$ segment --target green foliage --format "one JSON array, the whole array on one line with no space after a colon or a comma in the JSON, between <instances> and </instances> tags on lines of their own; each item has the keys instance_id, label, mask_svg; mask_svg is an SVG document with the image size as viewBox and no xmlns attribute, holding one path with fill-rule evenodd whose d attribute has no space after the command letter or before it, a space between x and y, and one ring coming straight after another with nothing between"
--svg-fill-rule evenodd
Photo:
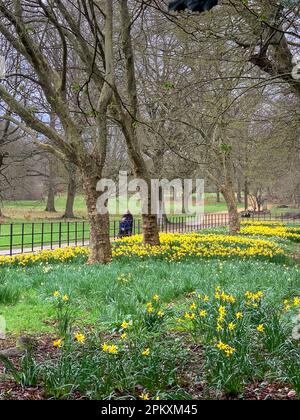
<instances>
[{"instance_id":1,"label":"green foliage","mask_svg":"<svg viewBox=\"0 0 300 420\"><path fill-rule=\"evenodd\" d=\"M5 358L3 362L15 381L23 386L42 386L49 398L128 399L191 399L194 386L200 379L205 391L217 395L242 393L245 386L251 382L268 381L285 382L292 385L296 392L300 395L299 368L300 342L292 338L293 318L299 308L300 273L299 266L291 260L273 262L256 259L249 260L191 259L175 263L149 257L146 261L136 257L128 260L115 260L108 266L85 266L80 259L71 263L50 264L24 268L2 268L0 280L0 290L5 290L0 305L0 313L5 315L9 331L40 331L46 327L56 335L52 350L44 360L37 360L29 350L18 367ZM280 239L287 249L294 246L289 241Z\"/></svg>"}]
</instances>

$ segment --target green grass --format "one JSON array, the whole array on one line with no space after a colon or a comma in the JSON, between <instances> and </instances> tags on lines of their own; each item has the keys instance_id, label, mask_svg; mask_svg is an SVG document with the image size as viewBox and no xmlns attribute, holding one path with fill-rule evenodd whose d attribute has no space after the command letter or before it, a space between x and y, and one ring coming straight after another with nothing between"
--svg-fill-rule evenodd
<instances>
[{"instance_id":1,"label":"green grass","mask_svg":"<svg viewBox=\"0 0 300 420\"><path fill-rule=\"evenodd\" d=\"M271 210L271 214L276 217L287 214L287 213L298 214L300 213L300 209L294 208L293 207L287 208L273 207Z\"/></svg>"},{"instance_id":2,"label":"green grass","mask_svg":"<svg viewBox=\"0 0 300 420\"><path fill-rule=\"evenodd\" d=\"M75 244L77 240L81 244L89 238L89 227L87 223L82 221L83 222L57 222L45 223L41 222L29 223L23 223L4 224L0 225L0 249L19 248L27 249L32 247L41 247L42 243L44 246L57 245L65 243L70 243Z\"/></svg>"},{"instance_id":3,"label":"green grass","mask_svg":"<svg viewBox=\"0 0 300 420\"><path fill-rule=\"evenodd\" d=\"M9 218L15 221L33 221L40 220L57 219L61 218L64 212L66 203L66 195L58 195L55 200L55 207L58 213L51 213L45 212L45 202L41 201L31 201L27 200L11 201L3 201L3 213ZM207 193L205 196L205 213L228 211L223 198L221 198L221 202L217 203L216 198L216 194L212 193ZM83 195L78 194L75 199L74 210L75 216L82 218L86 218L87 214L85 201ZM110 206L110 211L113 219L119 219L119 215L114 216L114 208L112 203ZM174 209L177 205L173 203L171 205L171 209ZM124 211L126 207L125 203L121 202ZM134 203L132 203L131 211L135 208ZM242 204L238 207L243 208Z\"/></svg>"},{"instance_id":4,"label":"green grass","mask_svg":"<svg viewBox=\"0 0 300 420\"><path fill-rule=\"evenodd\" d=\"M81 258L72 263L38 264L24 268L5 267L0 270L0 314L6 319L8 335L49 333L48 342L60 338L62 349L54 349L43 360L37 359L28 351L16 367L5 358L1 360L16 383L26 387L42 386L44 396L55 399L68 398L109 399L140 399L142 391L154 399L158 396L162 399L197 399L206 397L214 399L226 394L242 396L248 383L285 383L292 386L300 396L299 366L299 343L292 339L292 313L283 313L283 303L286 298L291 303L300 293L300 266L294 259L277 260L243 259L203 259L191 258L173 263L149 257L149 258L114 259L108 266L86 265ZM246 302L245 291L264 292L263 302L254 306L253 301ZM217 286L236 297L234 303L226 303L215 296ZM220 314L221 304L226 306L221 333L216 332L216 321ZM279 240L287 252L294 253L296 244ZM110 354L101 346L105 343L117 345L115 354ZM84 343L76 342L76 332L83 332ZM234 352L228 358L220 344ZM154 314L147 312L147 301L152 303ZM205 319L197 315L202 308L206 309ZM196 318L193 322L186 319L192 312ZM236 315L242 309L242 319L238 321ZM61 299L64 295L71 297L67 303ZM234 334L227 328L234 322ZM204 385L198 393L199 378ZM203 298L204 294L211 298L207 304ZM121 323L132 320L128 328ZM126 332L125 343L121 339L121 334ZM58 298L53 296L55 290L60 293ZM163 311L162 318L158 318L159 310ZM259 333L258 326L262 326L263 331ZM7 395L0 392L0 399ZM153 297L159 295L158 301Z\"/></svg>"},{"instance_id":5,"label":"green grass","mask_svg":"<svg viewBox=\"0 0 300 420\"><path fill-rule=\"evenodd\" d=\"M227 290L242 295L247 289L254 290L261 289L268 292L268 297L275 303L279 303L285 298L300 292L300 273L298 265L285 266L275 263L251 260L245 261L233 260L229 261L207 260L198 260L173 264L163 261L144 261L132 259L130 263L126 263L116 260L108 266L89 266L77 264L63 264L53 265L46 269L40 266L23 269L12 268L8 269L2 269L0 275L0 314L4 315L7 321L8 332L34 332L51 330L51 321L53 314L51 299L52 293L57 290L70 295L78 311L78 316L82 323L86 324L99 322L104 326L121 320L127 315L136 313L140 306L148 300L156 293L160 295L163 303L177 302L183 299L185 295L195 289L201 290L211 296L215 286L220 285ZM132 278L128 284L124 284L117 279L123 273L127 274L132 273Z\"/></svg>"},{"instance_id":6,"label":"green grass","mask_svg":"<svg viewBox=\"0 0 300 420\"><path fill-rule=\"evenodd\" d=\"M4 210L15 209L17 210L22 208L27 210L38 211L43 211L46 206L45 202L41 201L23 200L13 200L9 201L4 201L3 206ZM65 210L66 202L66 195L60 195L55 197L55 206L57 211L62 212ZM86 207L83 195L77 195L75 199L74 207L77 212L86 211Z\"/></svg>"}]
</instances>

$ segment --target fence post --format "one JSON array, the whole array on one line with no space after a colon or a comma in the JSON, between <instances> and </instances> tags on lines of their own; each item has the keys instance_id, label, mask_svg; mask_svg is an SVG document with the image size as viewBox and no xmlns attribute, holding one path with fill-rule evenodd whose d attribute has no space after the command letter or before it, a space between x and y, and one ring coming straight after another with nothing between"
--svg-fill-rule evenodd
<instances>
[{"instance_id":1,"label":"fence post","mask_svg":"<svg viewBox=\"0 0 300 420\"><path fill-rule=\"evenodd\" d=\"M26 224L22 223L21 234L21 251L23 254L24 250L24 237L25 225Z\"/></svg>"},{"instance_id":2,"label":"fence post","mask_svg":"<svg viewBox=\"0 0 300 420\"><path fill-rule=\"evenodd\" d=\"M10 227L10 256L14 255L13 254L13 225L11 222Z\"/></svg>"},{"instance_id":3,"label":"fence post","mask_svg":"<svg viewBox=\"0 0 300 420\"><path fill-rule=\"evenodd\" d=\"M52 251L53 248L53 222L51 222L50 233L50 245Z\"/></svg>"},{"instance_id":4,"label":"fence post","mask_svg":"<svg viewBox=\"0 0 300 420\"><path fill-rule=\"evenodd\" d=\"M44 246L44 222L42 222L41 229L41 250L43 250Z\"/></svg>"},{"instance_id":5,"label":"fence post","mask_svg":"<svg viewBox=\"0 0 300 420\"><path fill-rule=\"evenodd\" d=\"M69 247L70 245L70 223L68 220L67 225L67 241Z\"/></svg>"},{"instance_id":6,"label":"fence post","mask_svg":"<svg viewBox=\"0 0 300 420\"><path fill-rule=\"evenodd\" d=\"M61 239L62 231L62 224L63 223L59 222L59 239L58 244L60 249L61 247L61 241L62 237Z\"/></svg>"},{"instance_id":7,"label":"fence post","mask_svg":"<svg viewBox=\"0 0 300 420\"><path fill-rule=\"evenodd\" d=\"M83 232L82 241L82 246L85 246L85 223L83 220L82 228Z\"/></svg>"},{"instance_id":8,"label":"fence post","mask_svg":"<svg viewBox=\"0 0 300 420\"><path fill-rule=\"evenodd\" d=\"M34 241L35 227L34 223L32 223L32 253L34 250Z\"/></svg>"}]
</instances>

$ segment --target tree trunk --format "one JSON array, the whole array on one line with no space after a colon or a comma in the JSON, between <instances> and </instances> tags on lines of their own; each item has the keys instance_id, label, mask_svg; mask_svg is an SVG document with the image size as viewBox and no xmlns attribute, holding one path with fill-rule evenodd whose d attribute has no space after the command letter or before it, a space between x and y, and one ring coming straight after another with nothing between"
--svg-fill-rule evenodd
<instances>
[{"instance_id":1,"label":"tree trunk","mask_svg":"<svg viewBox=\"0 0 300 420\"><path fill-rule=\"evenodd\" d=\"M133 164L135 177L143 180L147 183L148 187L147 202L147 214L142 214L143 234L143 240L145 244L154 245L160 245L158 222L156 213L155 215L151 214L152 208L151 203L152 199L151 192L151 179L144 160L141 153L135 131L132 128L132 124L126 120L124 127L124 133L128 151L129 156Z\"/></svg>"},{"instance_id":2,"label":"tree trunk","mask_svg":"<svg viewBox=\"0 0 300 420\"><path fill-rule=\"evenodd\" d=\"M220 191L221 190L217 189L216 194L216 199L217 203L220 203L221 202Z\"/></svg>"},{"instance_id":3,"label":"tree trunk","mask_svg":"<svg viewBox=\"0 0 300 420\"><path fill-rule=\"evenodd\" d=\"M147 206L147 213L142 215L143 240L145 244L154 245L160 245L159 232L158 219L156 214L152 214L152 208L151 204L152 200L151 188L149 186L148 188L148 193L146 197L143 198L147 200L146 202ZM147 185L151 185L150 181Z\"/></svg>"},{"instance_id":4,"label":"tree trunk","mask_svg":"<svg viewBox=\"0 0 300 420\"><path fill-rule=\"evenodd\" d=\"M143 232L144 242L145 244L154 245L159 245L159 235L157 223L157 219L156 215L148 214L143 214L142 217Z\"/></svg>"},{"instance_id":5,"label":"tree trunk","mask_svg":"<svg viewBox=\"0 0 300 420\"><path fill-rule=\"evenodd\" d=\"M92 264L98 263L105 264L111 262L112 258L111 244L110 240L109 229L110 225L109 220L109 214L100 214L97 210L97 202L99 195L96 190L97 182L97 178L87 176L83 176L83 186L84 192L88 213L88 218L90 225L90 252L89 263Z\"/></svg>"},{"instance_id":6,"label":"tree trunk","mask_svg":"<svg viewBox=\"0 0 300 420\"><path fill-rule=\"evenodd\" d=\"M76 180L73 172L69 174L69 179L67 195L67 199L65 211L63 218L65 218L70 219L75 217L74 214L74 204L76 193Z\"/></svg>"},{"instance_id":7,"label":"tree trunk","mask_svg":"<svg viewBox=\"0 0 300 420\"><path fill-rule=\"evenodd\" d=\"M237 207L237 204L235 194L233 188L231 184L227 184L222 187L221 190L227 205L229 216L229 228L231 233L236 233L240 231L240 219Z\"/></svg>"},{"instance_id":8,"label":"tree trunk","mask_svg":"<svg viewBox=\"0 0 300 420\"><path fill-rule=\"evenodd\" d=\"M244 191L244 207L245 211L248 210L249 204L248 196L249 192L248 185L248 180L249 179L245 178Z\"/></svg>"},{"instance_id":9,"label":"tree trunk","mask_svg":"<svg viewBox=\"0 0 300 420\"><path fill-rule=\"evenodd\" d=\"M115 95L118 100L118 104L119 110L118 115L122 128L126 143L129 156L133 164L135 176L144 180L147 184L150 192L151 188L151 179L141 150L141 146L137 134L137 126L136 122L139 118L138 101L138 94L136 80L135 60L131 34L132 24L128 3L127 1L120 1L121 33L121 44L125 60L125 65L124 84L127 92L127 99L121 100ZM151 193L149 192L147 199L147 214L142 214L143 229L144 243L152 245L160 245L158 227L157 216L151 214ZM126 102L126 107L123 106Z\"/></svg>"},{"instance_id":10,"label":"tree trunk","mask_svg":"<svg viewBox=\"0 0 300 420\"><path fill-rule=\"evenodd\" d=\"M168 223L168 218L166 214L164 198L163 191L163 189L160 185L159 190L159 207L158 212L159 210L158 219L158 224L162 229L163 231L164 225L165 227Z\"/></svg>"},{"instance_id":11,"label":"tree trunk","mask_svg":"<svg viewBox=\"0 0 300 420\"><path fill-rule=\"evenodd\" d=\"M238 179L237 184L237 202L240 204L242 204L242 190L241 183L240 179Z\"/></svg>"},{"instance_id":12,"label":"tree trunk","mask_svg":"<svg viewBox=\"0 0 300 420\"><path fill-rule=\"evenodd\" d=\"M48 190L47 203L45 211L48 212L56 212L55 205L55 187L54 182L56 175L56 169L54 166L55 161L53 156L49 154L48 159L48 166L49 170L48 183ZM55 114L51 112L50 117L50 127L54 130L55 130L56 124L56 119Z\"/></svg>"},{"instance_id":13,"label":"tree trunk","mask_svg":"<svg viewBox=\"0 0 300 420\"><path fill-rule=\"evenodd\" d=\"M54 188L52 184L52 180L49 178L48 192L47 197L47 203L45 211L48 212L56 212L55 205L55 192Z\"/></svg>"}]
</instances>

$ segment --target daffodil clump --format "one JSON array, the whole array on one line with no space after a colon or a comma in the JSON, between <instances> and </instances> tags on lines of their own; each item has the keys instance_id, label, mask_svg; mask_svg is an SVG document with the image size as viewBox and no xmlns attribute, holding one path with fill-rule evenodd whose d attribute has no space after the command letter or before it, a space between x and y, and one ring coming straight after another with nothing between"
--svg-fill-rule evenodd
<instances>
[{"instance_id":1,"label":"daffodil clump","mask_svg":"<svg viewBox=\"0 0 300 420\"><path fill-rule=\"evenodd\" d=\"M285 312L288 313L296 313L299 319L299 325L300 323L300 297L298 296L296 296L290 299L285 299L283 303L283 307Z\"/></svg>"},{"instance_id":2,"label":"daffodil clump","mask_svg":"<svg viewBox=\"0 0 300 420\"><path fill-rule=\"evenodd\" d=\"M241 234L247 235L251 235L255 236L257 235L261 236L276 237L291 240L296 242L300 242L300 227L288 227L280 224L276 225L255 224L251 224L248 226L242 227Z\"/></svg>"},{"instance_id":3,"label":"daffodil clump","mask_svg":"<svg viewBox=\"0 0 300 420\"><path fill-rule=\"evenodd\" d=\"M87 257L89 253L89 249L85 247L66 247L64 248L59 248L52 250L45 250L34 253L27 253L19 254L12 256L0 256L0 266L4 266L15 265L23 267L34 264L40 264L60 262L63 263L69 262L79 257Z\"/></svg>"},{"instance_id":4,"label":"daffodil clump","mask_svg":"<svg viewBox=\"0 0 300 420\"><path fill-rule=\"evenodd\" d=\"M286 224L281 221L273 220L255 220L249 219L251 220L242 220L241 223L242 227L244 224L245 226L249 225L258 226L271 226L280 227L284 227L285 225Z\"/></svg>"},{"instance_id":5,"label":"daffodil clump","mask_svg":"<svg viewBox=\"0 0 300 420\"><path fill-rule=\"evenodd\" d=\"M114 257L156 257L165 258L170 261L177 261L187 257L211 258L218 257L224 258L233 257L247 258L257 256L271 259L279 255L283 255L284 251L276 244L268 240L256 239L239 236L211 234L191 233L184 234L174 233L160 233L161 246L144 245L142 235L137 235L116 240L113 246L112 252ZM87 258L89 254L88 247L66 247L53 250L45 250L34 253L28 253L11 256L0 256L0 266L9 266L14 265L24 267L31 265L42 264L55 263L59 262L63 263L70 262L79 258ZM122 283L129 283L131 279L130 275L121 274L118 280Z\"/></svg>"},{"instance_id":6,"label":"daffodil clump","mask_svg":"<svg viewBox=\"0 0 300 420\"><path fill-rule=\"evenodd\" d=\"M155 295L153 295L152 299L146 303L143 314L143 319L145 324L148 329L154 329L160 326L164 320L165 316L165 311L162 307L161 305L160 298L156 293Z\"/></svg>"},{"instance_id":7,"label":"daffodil clump","mask_svg":"<svg viewBox=\"0 0 300 420\"><path fill-rule=\"evenodd\" d=\"M283 250L276 244L267 240L247 238L241 236L194 233L183 234L169 233L162 233L160 236L161 246L151 246L143 244L141 235L137 235L116 240L116 244L113 249L113 255L116 257L145 257L150 256L166 258L171 261L177 261L187 257L199 257L203 258L224 257L234 257L247 258L255 256L267 257L271 259L279 255L283 255Z\"/></svg>"},{"instance_id":8,"label":"daffodil clump","mask_svg":"<svg viewBox=\"0 0 300 420\"><path fill-rule=\"evenodd\" d=\"M282 307L272 307L265 300L265 293L261 291L246 291L243 296L236 296L217 287L212 297L196 291L189 294L189 302L186 309L182 311L181 316L177 318L175 328L184 331L188 331L196 342L200 342L204 346L207 374L210 381L215 384L222 382L222 388L229 392L238 392L242 389L248 375L255 375L253 371L264 353L269 354L275 354L279 357L284 357L284 347L288 342L288 327L291 335L291 321L285 318L285 313L294 310L300 310L300 296L285 300Z\"/></svg>"},{"instance_id":9,"label":"daffodil clump","mask_svg":"<svg viewBox=\"0 0 300 420\"><path fill-rule=\"evenodd\" d=\"M54 354L43 362L39 362L35 380L44 385L47 394L57 399L62 398L76 391L89 398L100 399L118 397L118 393L128 393L128 399L147 400L159 400L165 396L162 390L176 388L177 371L185 358L186 352L179 341L165 335L165 330L162 329L165 315L159 294L154 294L149 301L142 304L141 310L135 319L129 317L117 323L109 330L104 332L90 329L80 329L71 310L73 304L72 297L59 290L54 290L50 298L56 309L57 337L51 342ZM36 366L38 361L31 359L32 363Z\"/></svg>"},{"instance_id":10,"label":"daffodil clump","mask_svg":"<svg viewBox=\"0 0 300 420\"><path fill-rule=\"evenodd\" d=\"M300 310L300 296L292 296L280 305L269 304L266 292L261 290L247 290L242 294L237 295L218 287L207 293L193 291L177 306L164 303L157 293L141 303L138 311L133 315L128 314L124 319L99 330L92 326L80 327L74 315L72 297L61 290L54 290L49 298L56 308L56 318L57 335L52 342L52 351L44 361L35 360L29 352L25 363L14 369L13 364L7 365L15 376L16 381L43 386L47 395L56 399L80 397L92 399L130 399L149 400L172 399L192 399L184 389L187 379L192 389L200 381L208 389L233 394L241 392L247 383L254 382L267 375L276 375L280 372L283 378L287 376L300 394L299 379L299 344L291 339L291 323L288 318L290 310ZM28 366L34 367L28 376Z\"/></svg>"},{"instance_id":11,"label":"daffodil clump","mask_svg":"<svg viewBox=\"0 0 300 420\"><path fill-rule=\"evenodd\" d=\"M254 310L259 311L264 294L262 291L253 292L247 291L242 299L224 291L220 287L216 287L213 298L203 294L195 292L190 294L192 301L189 305L188 309L184 311L181 317L177 318L177 323L188 326L188 329L192 331L194 337L199 337L199 333L208 338L208 342L217 343L225 343L229 345L229 341L235 342L234 334L241 331L245 326L245 322L249 319L249 315L252 315ZM252 327L253 334L257 329L259 323L255 323ZM226 353L228 357L234 355L234 350ZM218 344L217 348L222 349ZM232 350L236 347L231 346ZM250 329L248 324L247 329Z\"/></svg>"}]
</instances>

